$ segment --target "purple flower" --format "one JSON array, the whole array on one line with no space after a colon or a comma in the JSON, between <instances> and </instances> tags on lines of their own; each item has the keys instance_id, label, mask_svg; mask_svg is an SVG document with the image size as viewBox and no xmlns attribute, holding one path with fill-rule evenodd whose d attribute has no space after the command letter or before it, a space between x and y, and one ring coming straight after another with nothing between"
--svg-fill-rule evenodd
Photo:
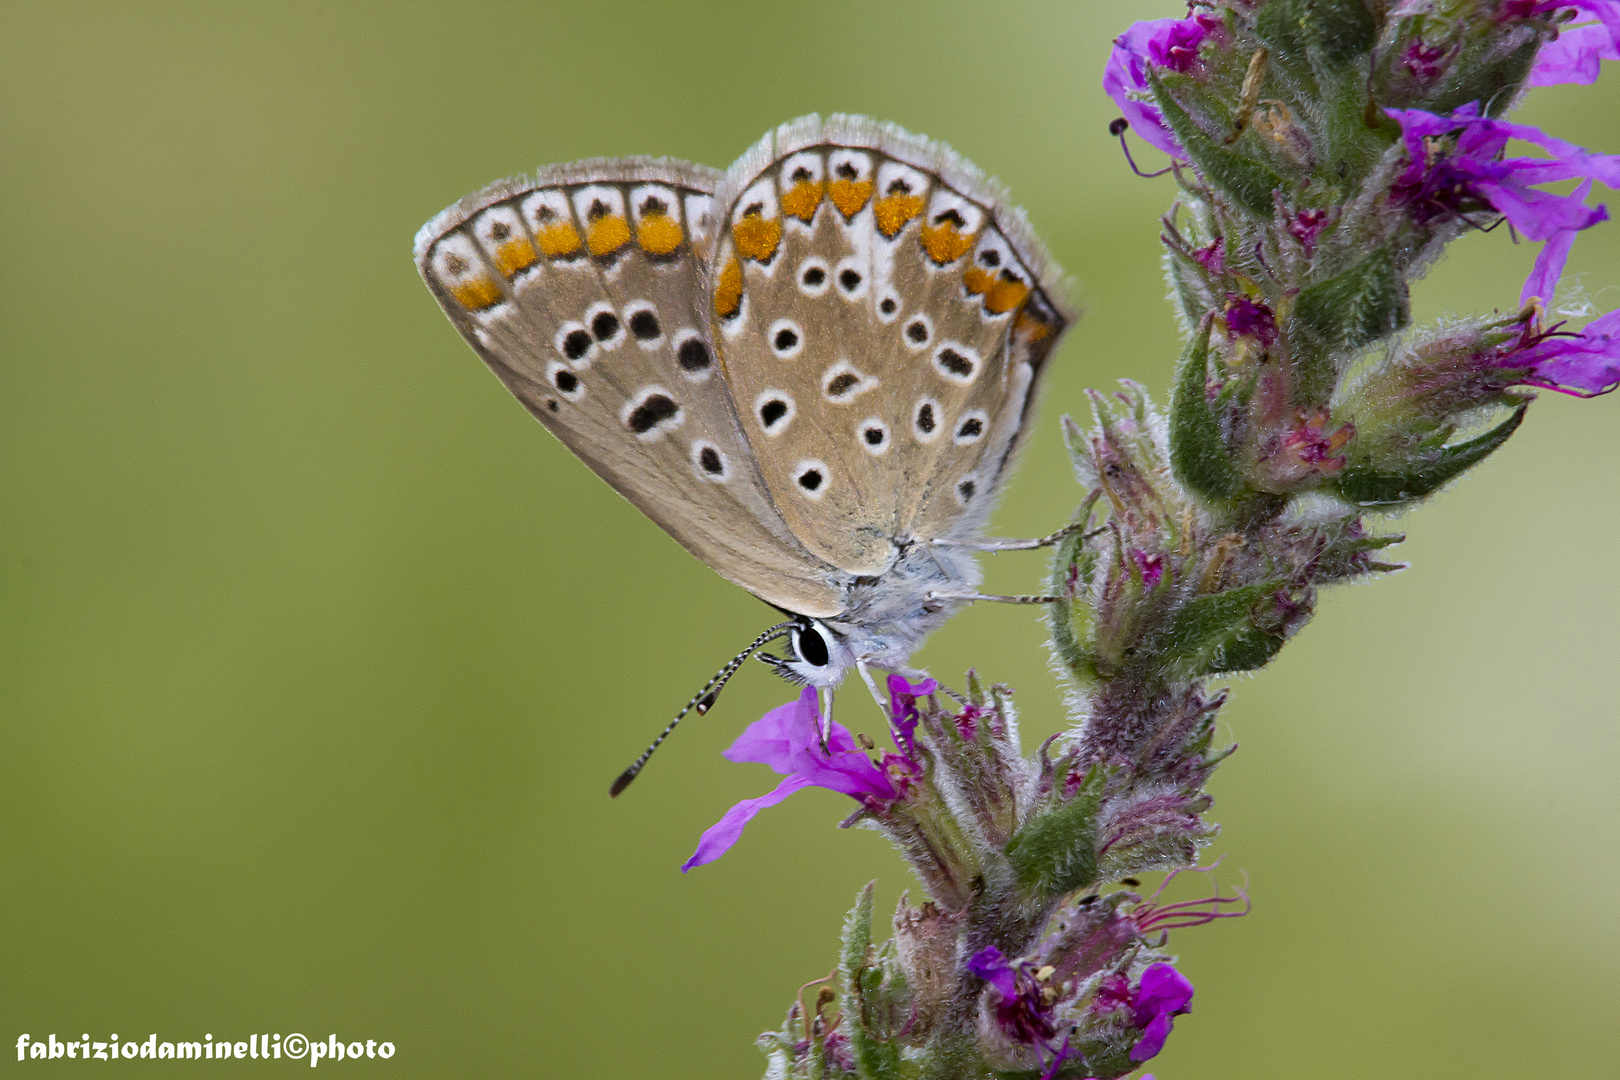
<instances>
[{"instance_id":1,"label":"purple flower","mask_svg":"<svg viewBox=\"0 0 1620 1080\"><path fill-rule=\"evenodd\" d=\"M1415 38L1407 46L1402 55L1402 62L1415 79L1425 83L1434 81L1445 70L1445 62L1450 56L1451 50L1448 46L1427 44L1420 38Z\"/></svg>"},{"instance_id":2,"label":"purple flower","mask_svg":"<svg viewBox=\"0 0 1620 1080\"><path fill-rule=\"evenodd\" d=\"M916 698L934 693L939 685L935 679L926 678L915 686L899 674L889 674L887 684L890 695L890 717L897 745L903 747L908 754L914 753L913 735L920 719L920 714L916 706Z\"/></svg>"},{"instance_id":3,"label":"purple flower","mask_svg":"<svg viewBox=\"0 0 1620 1080\"><path fill-rule=\"evenodd\" d=\"M1153 102L1148 86L1147 67L1150 62L1160 66L1183 63L1191 36L1184 27L1193 20L1161 19L1137 22L1115 41L1103 77L1103 89L1114 101L1137 134L1154 147L1179 160L1187 160L1187 155L1164 122L1162 114ZM1196 58L1197 41L1191 44L1192 55ZM1203 31L1198 29L1198 40L1202 39Z\"/></svg>"},{"instance_id":4,"label":"purple flower","mask_svg":"<svg viewBox=\"0 0 1620 1080\"><path fill-rule=\"evenodd\" d=\"M1164 570L1164 559L1162 555L1132 548L1130 554L1142 578L1145 587L1151 589L1157 586L1163 576Z\"/></svg>"},{"instance_id":5,"label":"purple flower","mask_svg":"<svg viewBox=\"0 0 1620 1080\"><path fill-rule=\"evenodd\" d=\"M1304 209L1289 218L1285 224L1287 230L1301 246L1306 257L1309 258L1321 233L1328 223L1329 213L1324 209Z\"/></svg>"},{"instance_id":6,"label":"purple flower","mask_svg":"<svg viewBox=\"0 0 1620 1080\"><path fill-rule=\"evenodd\" d=\"M1240 294L1229 292L1224 316L1229 334L1233 338L1251 336L1267 347L1277 340L1277 328L1275 316L1271 309L1265 305L1257 303Z\"/></svg>"},{"instance_id":7,"label":"purple flower","mask_svg":"<svg viewBox=\"0 0 1620 1080\"><path fill-rule=\"evenodd\" d=\"M1130 1051L1131 1060L1140 1062L1149 1060L1160 1052L1172 1028L1174 1016L1188 1012L1194 989L1191 983L1167 963L1155 963L1144 971L1131 1005L1133 1019L1137 1027L1143 1030L1143 1035Z\"/></svg>"},{"instance_id":8,"label":"purple flower","mask_svg":"<svg viewBox=\"0 0 1620 1080\"><path fill-rule=\"evenodd\" d=\"M885 755L885 768L878 767L859 749L848 730L832 721L827 752L822 752L816 691L808 686L797 700L774 709L748 727L722 755L733 762L763 762L785 778L769 794L737 803L714 825L705 831L694 854L681 866L683 872L718 859L735 844L749 821L762 809L777 804L793 793L813 785L844 793L867 805L889 803L901 796L891 776L904 772L910 761L898 755Z\"/></svg>"},{"instance_id":9,"label":"purple flower","mask_svg":"<svg viewBox=\"0 0 1620 1080\"><path fill-rule=\"evenodd\" d=\"M1057 1033L1052 1020L1053 1005L1049 1002L1034 974L1031 962L1009 963L998 948L990 945L967 960L968 969L992 986L998 998L994 1006L996 1023L1010 1039L1024 1043L1045 1043Z\"/></svg>"},{"instance_id":10,"label":"purple flower","mask_svg":"<svg viewBox=\"0 0 1620 1080\"><path fill-rule=\"evenodd\" d=\"M1224 261L1224 237L1218 237L1205 247L1196 249L1193 253L1195 258L1203 268L1211 274L1218 275L1224 274L1225 270Z\"/></svg>"},{"instance_id":11,"label":"purple flower","mask_svg":"<svg viewBox=\"0 0 1620 1080\"><path fill-rule=\"evenodd\" d=\"M1529 373L1521 382L1581 397L1593 397L1613 391L1620 385L1620 309L1595 319L1579 331L1568 334L1554 332L1541 335L1530 344L1508 353L1498 362L1501 367L1529 369Z\"/></svg>"},{"instance_id":12,"label":"purple flower","mask_svg":"<svg viewBox=\"0 0 1620 1080\"><path fill-rule=\"evenodd\" d=\"M1525 300L1534 294L1546 299L1562 271L1574 234L1609 218L1606 206L1588 207L1585 202L1593 180L1620 188L1620 155L1597 154L1550 136L1536 128L1482 117L1477 103L1469 103L1446 117L1419 110L1386 110L1402 125L1409 166L1392 188L1392 196L1407 203L1413 216L1421 222L1445 213L1459 213L1482 206L1493 208L1532 240L1548 241L1525 288ZM1502 158L1509 139L1528 141L1550 152L1551 158ZM1538 190L1534 185L1579 178L1587 181L1567 196Z\"/></svg>"},{"instance_id":13,"label":"purple flower","mask_svg":"<svg viewBox=\"0 0 1620 1080\"><path fill-rule=\"evenodd\" d=\"M1564 84L1590 85L1598 78L1602 60L1620 60L1620 0L1562 0L1512 6L1512 14L1520 18L1545 18L1560 11L1574 11L1578 19L1582 13L1599 21L1573 26L1561 25L1556 39L1542 46L1529 76L1528 86L1546 86Z\"/></svg>"}]
</instances>

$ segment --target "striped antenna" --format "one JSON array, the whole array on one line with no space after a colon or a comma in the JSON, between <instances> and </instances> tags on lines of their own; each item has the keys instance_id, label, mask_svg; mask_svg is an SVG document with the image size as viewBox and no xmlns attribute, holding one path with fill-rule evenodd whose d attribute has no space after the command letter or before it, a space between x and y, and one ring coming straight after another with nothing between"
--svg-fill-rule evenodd
<instances>
[{"instance_id":1,"label":"striped antenna","mask_svg":"<svg viewBox=\"0 0 1620 1080\"><path fill-rule=\"evenodd\" d=\"M631 766L614 781L610 788L610 797L616 797L633 781L659 746L673 731L684 716L694 709L700 715L706 714L714 704L720 692L732 676L754 652L766 644L785 635L797 620L788 620L768 629L728 663L696 694Z\"/></svg>"}]
</instances>

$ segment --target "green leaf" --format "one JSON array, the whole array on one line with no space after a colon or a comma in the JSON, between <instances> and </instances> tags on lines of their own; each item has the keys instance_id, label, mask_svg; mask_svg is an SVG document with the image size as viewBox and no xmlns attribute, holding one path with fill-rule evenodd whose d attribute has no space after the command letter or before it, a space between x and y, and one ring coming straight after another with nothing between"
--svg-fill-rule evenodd
<instances>
[{"instance_id":1,"label":"green leaf","mask_svg":"<svg viewBox=\"0 0 1620 1080\"><path fill-rule=\"evenodd\" d=\"M1248 490L1243 477L1231 461L1214 415L1210 410L1206 394L1210 326L1201 326L1195 333L1180 363L1170 411L1170 452L1172 469L1179 482L1192 493L1207 500L1225 502L1238 498Z\"/></svg>"},{"instance_id":2,"label":"green leaf","mask_svg":"<svg viewBox=\"0 0 1620 1080\"><path fill-rule=\"evenodd\" d=\"M1379 33L1379 22L1368 9L1364 0L1273 0L1260 14L1255 27L1277 61L1292 69L1298 69L1300 59L1305 59L1316 72L1330 74L1355 65L1372 50Z\"/></svg>"},{"instance_id":3,"label":"green leaf","mask_svg":"<svg viewBox=\"0 0 1620 1080\"><path fill-rule=\"evenodd\" d=\"M1149 70L1149 81L1155 100L1165 121L1191 160L1211 183L1230 199L1256 217L1268 221L1274 217L1273 191L1283 186L1283 181L1268 167L1209 137L1173 97L1158 74Z\"/></svg>"},{"instance_id":4,"label":"green leaf","mask_svg":"<svg viewBox=\"0 0 1620 1080\"><path fill-rule=\"evenodd\" d=\"M1267 632L1255 624L1251 613L1258 603L1285 587L1285 581L1273 580L1194 598L1178 611L1156 647L1174 679L1194 679L1217 673L1251 670L1264 666L1282 646L1283 638Z\"/></svg>"},{"instance_id":5,"label":"green leaf","mask_svg":"<svg viewBox=\"0 0 1620 1080\"><path fill-rule=\"evenodd\" d=\"M847 1030L858 1074L864 1080L900 1080L900 1048L898 1044L877 1039L867 1029L864 1007L864 976L871 947L871 930L875 882L869 882L858 895L856 903L847 916L843 931L840 961L840 977L846 1001L845 1009Z\"/></svg>"},{"instance_id":6,"label":"green leaf","mask_svg":"<svg viewBox=\"0 0 1620 1080\"><path fill-rule=\"evenodd\" d=\"M1393 256L1386 250L1378 250L1339 275L1301 290L1295 302L1292 317L1326 348L1340 350L1353 350L1399 330L1409 322L1409 291L1397 273Z\"/></svg>"},{"instance_id":7,"label":"green leaf","mask_svg":"<svg viewBox=\"0 0 1620 1080\"><path fill-rule=\"evenodd\" d=\"M1036 896L1054 898L1094 884L1096 880L1096 815L1103 796L1104 776L1101 767L1093 767L1071 799L1063 800L1055 795L1045 811L1034 816L1011 838L1006 849L1006 855L1020 884Z\"/></svg>"},{"instance_id":8,"label":"green leaf","mask_svg":"<svg viewBox=\"0 0 1620 1080\"><path fill-rule=\"evenodd\" d=\"M1340 498L1361 507L1391 506L1418 501L1428 496L1485 458L1509 438L1521 423L1528 405L1523 403L1499 426L1471 440L1446 447L1432 460L1416 464L1405 470L1382 470L1369 466L1354 466L1342 472L1332 486Z\"/></svg>"}]
</instances>

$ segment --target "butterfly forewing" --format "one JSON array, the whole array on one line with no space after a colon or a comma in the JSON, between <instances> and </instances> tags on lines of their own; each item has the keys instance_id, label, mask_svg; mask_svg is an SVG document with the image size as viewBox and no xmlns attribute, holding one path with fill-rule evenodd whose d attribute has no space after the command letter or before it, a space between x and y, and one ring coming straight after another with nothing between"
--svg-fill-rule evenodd
<instances>
[{"instance_id":1,"label":"butterfly forewing","mask_svg":"<svg viewBox=\"0 0 1620 1080\"><path fill-rule=\"evenodd\" d=\"M830 565L807 550L773 506L727 390L701 270L718 227L712 196L719 174L683 163L624 158L547 169L532 181L501 183L464 200L425 226L416 243L419 267L450 318L504 384L565 444L624 496L712 568L771 603L804 614L831 615L840 608Z\"/></svg>"},{"instance_id":2,"label":"butterfly forewing","mask_svg":"<svg viewBox=\"0 0 1620 1080\"><path fill-rule=\"evenodd\" d=\"M812 552L851 574L881 574L893 562L901 540L950 536L982 525L1027 417L1033 386L1047 351L1068 320L1055 307L1040 247L999 201L999 192L947 149L866 121L838 118L785 125L733 167L719 193L720 221L711 277L717 332L734 400L774 501L794 533Z\"/></svg>"}]
</instances>

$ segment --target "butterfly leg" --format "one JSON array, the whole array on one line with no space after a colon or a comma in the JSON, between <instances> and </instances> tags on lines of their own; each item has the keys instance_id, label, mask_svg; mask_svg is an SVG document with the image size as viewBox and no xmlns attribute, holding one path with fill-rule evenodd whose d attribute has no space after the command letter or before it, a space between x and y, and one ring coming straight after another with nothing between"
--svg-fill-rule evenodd
<instances>
[{"instance_id":1,"label":"butterfly leg","mask_svg":"<svg viewBox=\"0 0 1620 1080\"><path fill-rule=\"evenodd\" d=\"M1078 522L1065 527L1045 537L1029 539L984 538L961 540L940 539L932 541L935 546L964 548L976 551L993 552L1023 550L1033 550L1056 545L1066 537L1085 528L1085 522ZM1093 530L1085 535L1086 540L1097 535L1103 530Z\"/></svg>"},{"instance_id":2,"label":"butterfly leg","mask_svg":"<svg viewBox=\"0 0 1620 1080\"><path fill-rule=\"evenodd\" d=\"M977 601L988 601L1015 604L1030 604L1055 603L1059 601L1060 597L1048 595L1015 595L987 594L976 592L962 592L930 591L927 595L928 599L972 602Z\"/></svg>"},{"instance_id":3,"label":"butterfly leg","mask_svg":"<svg viewBox=\"0 0 1620 1080\"><path fill-rule=\"evenodd\" d=\"M835 688L829 686L818 689L819 706L818 715L818 732L822 751L824 756L830 756L830 744L831 716Z\"/></svg>"}]
</instances>

